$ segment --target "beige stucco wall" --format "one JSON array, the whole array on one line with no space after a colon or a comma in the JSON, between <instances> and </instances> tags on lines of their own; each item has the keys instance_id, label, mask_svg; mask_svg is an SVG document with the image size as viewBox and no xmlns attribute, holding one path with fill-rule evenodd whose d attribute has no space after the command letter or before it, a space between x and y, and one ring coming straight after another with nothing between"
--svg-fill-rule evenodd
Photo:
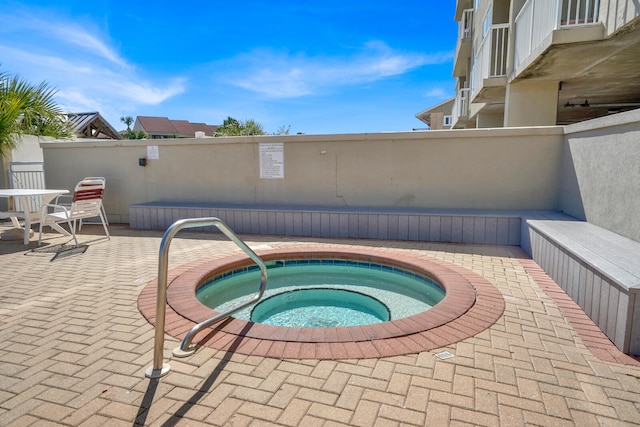
<instances>
[{"instance_id":1,"label":"beige stucco wall","mask_svg":"<svg viewBox=\"0 0 640 427\"><path fill-rule=\"evenodd\" d=\"M566 137L561 195L561 209L571 215L640 242L640 109L576 124L566 127Z\"/></svg>"},{"instance_id":2,"label":"beige stucco wall","mask_svg":"<svg viewBox=\"0 0 640 427\"><path fill-rule=\"evenodd\" d=\"M4 157L0 157L0 188L10 188L10 183L9 176L10 164L13 162L43 162L43 153L40 147L40 142L45 141L53 141L53 139L48 137L38 137L30 135L24 135L16 138L16 146L7 153ZM5 199L0 199L0 210L8 210L8 201Z\"/></svg>"},{"instance_id":3,"label":"beige stucco wall","mask_svg":"<svg viewBox=\"0 0 640 427\"><path fill-rule=\"evenodd\" d=\"M53 139L49 137L38 137L30 135L23 135L15 139L16 143L14 148L8 151L4 157L0 157L0 188L5 188L9 186L8 175L9 167L11 162L43 162L43 153L40 147L40 142L47 141L53 141Z\"/></svg>"},{"instance_id":4,"label":"beige stucco wall","mask_svg":"<svg viewBox=\"0 0 640 427\"><path fill-rule=\"evenodd\" d=\"M504 113L500 112L501 113L484 113L480 112L476 117L476 128L482 128L503 127L504 119Z\"/></svg>"},{"instance_id":5,"label":"beige stucco wall","mask_svg":"<svg viewBox=\"0 0 640 427\"><path fill-rule=\"evenodd\" d=\"M40 142L49 141L53 141L52 137L40 137L29 135L23 135L17 139L15 148L11 152L10 161L15 162L43 162L43 153L40 147Z\"/></svg>"},{"instance_id":6,"label":"beige stucco wall","mask_svg":"<svg viewBox=\"0 0 640 427\"><path fill-rule=\"evenodd\" d=\"M431 124L430 129L433 130L442 130L444 127L444 113L440 112L432 112L431 115Z\"/></svg>"},{"instance_id":7,"label":"beige stucco wall","mask_svg":"<svg viewBox=\"0 0 640 427\"><path fill-rule=\"evenodd\" d=\"M305 205L485 209L557 209L559 204L558 194L563 136L561 127L527 129L516 128L338 135L275 136L151 141L101 141L66 143L42 143L48 187L72 188L77 181L85 176L104 176L107 180L105 204L110 220L128 222L128 205L154 201L264 204L300 204ZM259 179L259 146L260 142L284 142L284 179ZM146 156L146 144L158 146L160 159L148 161L147 167L138 166L138 159Z\"/></svg>"}]
</instances>

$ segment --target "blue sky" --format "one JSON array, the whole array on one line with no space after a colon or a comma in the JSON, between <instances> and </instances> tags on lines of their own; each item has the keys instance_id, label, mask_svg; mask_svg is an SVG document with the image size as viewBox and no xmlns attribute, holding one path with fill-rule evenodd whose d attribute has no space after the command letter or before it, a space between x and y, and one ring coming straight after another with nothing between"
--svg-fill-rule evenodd
<instances>
[{"instance_id":1,"label":"blue sky","mask_svg":"<svg viewBox=\"0 0 640 427\"><path fill-rule=\"evenodd\" d=\"M17 74L35 84L45 81L58 90L57 102L69 112L99 111L118 131L125 128L120 116L160 116L219 125L228 115L240 120L255 119L269 134L290 126L291 133L317 134L404 131L425 127L414 115L454 95L454 81L451 76L457 29L454 19L454 1L305 1L245 1L147 2L94 0L90 2L70 0L61 2L0 0L0 69L6 73Z\"/></svg>"}]
</instances>

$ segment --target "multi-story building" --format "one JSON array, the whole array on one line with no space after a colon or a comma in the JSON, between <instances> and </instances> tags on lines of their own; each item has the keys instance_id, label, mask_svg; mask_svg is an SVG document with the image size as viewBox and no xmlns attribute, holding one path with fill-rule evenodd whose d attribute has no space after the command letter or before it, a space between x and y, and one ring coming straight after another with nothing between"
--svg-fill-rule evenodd
<instances>
[{"instance_id":1,"label":"multi-story building","mask_svg":"<svg viewBox=\"0 0 640 427\"><path fill-rule=\"evenodd\" d=\"M453 128L478 127L509 127L566 124L572 123L640 107L640 9L637 0L457 0L455 16L459 29L452 76L456 77L456 95L452 113Z\"/></svg>"}]
</instances>

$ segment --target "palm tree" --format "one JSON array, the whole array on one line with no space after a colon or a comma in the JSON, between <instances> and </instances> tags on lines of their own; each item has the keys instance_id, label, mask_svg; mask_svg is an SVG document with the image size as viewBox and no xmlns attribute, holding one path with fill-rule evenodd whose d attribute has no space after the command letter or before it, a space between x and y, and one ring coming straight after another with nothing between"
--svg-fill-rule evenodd
<instances>
[{"instance_id":1,"label":"palm tree","mask_svg":"<svg viewBox=\"0 0 640 427\"><path fill-rule=\"evenodd\" d=\"M58 138L71 136L71 128L63 113L54 101L56 90L52 88L45 82L38 85L33 85L17 76L0 71L0 157L6 156L13 147L19 142L22 135L50 136Z\"/></svg>"},{"instance_id":2,"label":"palm tree","mask_svg":"<svg viewBox=\"0 0 640 427\"><path fill-rule=\"evenodd\" d=\"M131 125L134 121L132 117L130 116L122 116L120 119L120 121L127 125L127 129L128 131L132 130L130 128Z\"/></svg>"},{"instance_id":3,"label":"palm tree","mask_svg":"<svg viewBox=\"0 0 640 427\"><path fill-rule=\"evenodd\" d=\"M134 119L130 116L121 116L120 121L127 125L127 129L119 132L126 139L136 140L147 139L149 135L143 130L132 130L130 125L134 123Z\"/></svg>"}]
</instances>

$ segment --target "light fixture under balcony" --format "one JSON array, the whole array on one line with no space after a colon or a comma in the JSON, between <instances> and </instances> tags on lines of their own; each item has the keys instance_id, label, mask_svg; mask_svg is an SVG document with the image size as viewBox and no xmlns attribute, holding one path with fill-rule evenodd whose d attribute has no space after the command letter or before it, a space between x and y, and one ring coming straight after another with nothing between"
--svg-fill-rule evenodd
<instances>
[{"instance_id":1,"label":"light fixture under balcony","mask_svg":"<svg viewBox=\"0 0 640 427\"><path fill-rule=\"evenodd\" d=\"M613 103L597 103L593 104L588 102L588 99L585 99L585 102L581 104L575 104L568 102L564 103L564 108L584 107L588 107L613 108L625 108L640 107L640 102Z\"/></svg>"}]
</instances>

